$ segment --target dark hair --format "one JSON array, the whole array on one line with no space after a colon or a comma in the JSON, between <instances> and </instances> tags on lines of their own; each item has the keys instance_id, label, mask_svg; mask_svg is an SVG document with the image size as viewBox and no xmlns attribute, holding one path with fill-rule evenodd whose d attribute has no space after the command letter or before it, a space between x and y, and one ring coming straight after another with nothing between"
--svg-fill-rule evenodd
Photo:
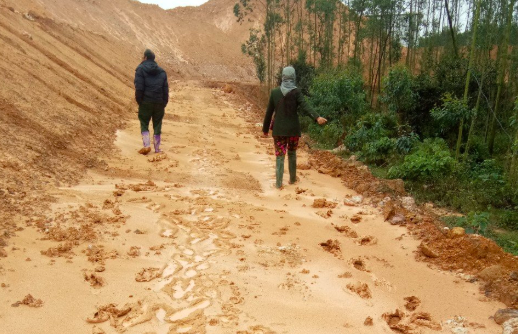
<instances>
[{"instance_id":1,"label":"dark hair","mask_svg":"<svg viewBox=\"0 0 518 334\"><path fill-rule=\"evenodd\" d=\"M149 60L153 60L155 59L155 55L150 49L146 49L144 53L144 56L147 57L145 58Z\"/></svg>"},{"instance_id":2,"label":"dark hair","mask_svg":"<svg viewBox=\"0 0 518 334\"><path fill-rule=\"evenodd\" d=\"M284 96L284 112L286 115L290 115L295 113L297 112L297 108L296 91L298 89L293 89Z\"/></svg>"}]
</instances>

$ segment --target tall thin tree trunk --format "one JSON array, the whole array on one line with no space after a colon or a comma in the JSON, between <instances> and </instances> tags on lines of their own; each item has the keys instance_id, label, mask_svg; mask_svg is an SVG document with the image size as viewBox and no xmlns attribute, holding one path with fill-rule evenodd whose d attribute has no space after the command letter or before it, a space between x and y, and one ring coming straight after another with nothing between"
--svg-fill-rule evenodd
<instances>
[{"instance_id":1,"label":"tall thin tree trunk","mask_svg":"<svg viewBox=\"0 0 518 334\"><path fill-rule=\"evenodd\" d=\"M512 19L515 0L510 0L509 5L506 22L506 27L504 39L499 49L499 55L501 55L498 77L497 90L494 110L490 128L489 141L488 146L489 152L492 156L494 150L495 130L496 123L500 106L500 102L503 88L504 84L505 74L507 69L508 47L510 35L512 24Z\"/></svg>"},{"instance_id":2,"label":"tall thin tree trunk","mask_svg":"<svg viewBox=\"0 0 518 334\"><path fill-rule=\"evenodd\" d=\"M480 14L480 4L481 0L477 0L476 6L476 10L472 25L472 38L471 45L470 54L467 73L466 78L464 91L463 102L466 107L468 106L468 99L469 87L474 60L476 45L477 34L478 26L478 22ZM460 148L462 143L462 139L464 123L464 118L462 118L460 122L456 147L456 153L455 155L457 161L460 154Z\"/></svg>"}]
</instances>

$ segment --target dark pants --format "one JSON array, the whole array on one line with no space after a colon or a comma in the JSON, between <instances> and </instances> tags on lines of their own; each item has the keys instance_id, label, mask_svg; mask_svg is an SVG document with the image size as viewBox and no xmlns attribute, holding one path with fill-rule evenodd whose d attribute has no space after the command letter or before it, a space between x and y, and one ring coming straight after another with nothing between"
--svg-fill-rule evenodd
<instances>
[{"instance_id":1,"label":"dark pants","mask_svg":"<svg viewBox=\"0 0 518 334\"><path fill-rule=\"evenodd\" d=\"M151 103L146 103L144 102L139 105L138 119L139 118L141 126L141 132L145 132L149 131L149 124L152 118L153 124L154 135L160 135L161 133L162 121L165 113L165 109L163 104Z\"/></svg>"}]
</instances>

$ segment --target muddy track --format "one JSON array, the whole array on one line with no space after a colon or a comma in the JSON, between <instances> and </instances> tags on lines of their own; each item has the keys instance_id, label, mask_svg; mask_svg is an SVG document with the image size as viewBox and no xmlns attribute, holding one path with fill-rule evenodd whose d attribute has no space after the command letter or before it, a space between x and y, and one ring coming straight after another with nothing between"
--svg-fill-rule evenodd
<instances>
[{"instance_id":1,"label":"muddy track","mask_svg":"<svg viewBox=\"0 0 518 334\"><path fill-rule=\"evenodd\" d=\"M499 333L500 327L487 318L504 305L479 295L477 284L470 283L449 272L436 270L414 259L420 242L404 228L387 223L381 209L331 176L305 167L312 161L306 152L300 152L300 183L279 191L273 188L274 171L271 139L256 139L259 128L253 121L249 105L238 104L220 89L207 88L196 82L176 83L172 85L172 100L167 109L163 137L164 154L137 155L140 144L138 123L134 120L116 134L116 151L102 168L93 168L77 186L59 188L51 194L57 199L50 209L27 219L24 228L9 240L9 255L0 261L0 320L3 331L11 333L310 333L450 333L453 328L464 328L470 333Z\"/></svg>"}]
</instances>

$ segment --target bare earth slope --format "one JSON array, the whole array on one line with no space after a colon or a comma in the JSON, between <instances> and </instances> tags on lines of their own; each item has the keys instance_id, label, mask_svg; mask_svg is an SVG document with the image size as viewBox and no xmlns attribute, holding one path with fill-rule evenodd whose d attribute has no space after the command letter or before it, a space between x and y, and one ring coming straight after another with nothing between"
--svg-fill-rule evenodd
<instances>
[{"instance_id":1,"label":"bare earth slope","mask_svg":"<svg viewBox=\"0 0 518 334\"><path fill-rule=\"evenodd\" d=\"M270 139L256 140L257 125L243 121L251 114L248 108L231 104L222 90L205 88L194 82L174 84L173 103L167 108L171 116L164 124L164 155L139 156L134 153L139 144L137 121L131 121L126 130L117 132L117 153L107 159L105 167L91 169L78 186L57 188L53 194L57 199L51 211L27 221L25 228L11 242L9 256L0 262L0 282L1 286L0 323L6 333L261 333L452 333L500 333L500 328L488 317L504 304L480 297L477 284L470 283L451 273L429 268L425 263L416 261L413 252L419 243L402 228L388 224L379 209L359 200L352 206L343 204L343 197L357 195L330 176L311 170L300 170L301 183L277 192L273 187L273 159ZM308 155L301 151L299 165L305 166Z\"/></svg>"},{"instance_id":2,"label":"bare earth slope","mask_svg":"<svg viewBox=\"0 0 518 334\"><path fill-rule=\"evenodd\" d=\"M0 0L0 72L3 78L0 87L0 139L2 143L0 189L0 228L9 227L12 234L19 216L31 216L34 206L22 205L26 203L43 204L47 188L76 181L86 168L101 164L102 153L112 145L115 131L137 109L133 99L133 74L145 47L156 50L159 64L168 70L170 77L201 78L224 80L252 80L252 68L248 60L241 54L239 43L248 32L248 27L236 24L232 12L233 0L213 0L202 7L164 11L158 7L129 0L94 1Z\"/></svg>"}]
</instances>

